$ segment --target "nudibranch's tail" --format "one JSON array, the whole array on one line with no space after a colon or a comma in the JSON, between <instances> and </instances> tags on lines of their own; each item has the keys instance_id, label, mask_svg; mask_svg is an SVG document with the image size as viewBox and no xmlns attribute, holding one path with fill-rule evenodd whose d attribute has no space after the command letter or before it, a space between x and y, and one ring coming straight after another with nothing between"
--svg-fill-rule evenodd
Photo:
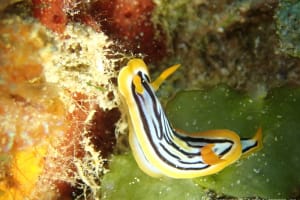
<instances>
[{"instance_id":1,"label":"nudibranch's tail","mask_svg":"<svg viewBox=\"0 0 300 200\"><path fill-rule=\"evenodd\" d=\"M242 156L246 156L253 152L254 152L261 149L263 147L262 140L262 129L260 128L259 127L256 133L253 138L249 139L241 139L242 149Z\"/></svg>"},{"instance_id":2,"label":"nudibranch's tail","mask_svg":"<svg viewBox=\"0 0 300 200\"><path fill-rule=\"evenodd\" d=\"M211 165L215 165L221 162L226 161L224 160L219 158L218 154L217 156L216 154L213 150L214 144L208 144L202 148L201 151L202 158L205 163Z\"/></svg>"},{"instance_id":3,"label":"nudibranch's tail","mask_svg":"<svg viewBox=\"0 0 300 200\"><path fill-rule=\"evenodd\" d=\"M155 91L158 90L158 89L163 82L165 80L172 74L180 67L180 64L175 64L177 65L174 65L170 67L163 71L157 79L151 83L151 84Z\"/></svg>"}]
</instances>

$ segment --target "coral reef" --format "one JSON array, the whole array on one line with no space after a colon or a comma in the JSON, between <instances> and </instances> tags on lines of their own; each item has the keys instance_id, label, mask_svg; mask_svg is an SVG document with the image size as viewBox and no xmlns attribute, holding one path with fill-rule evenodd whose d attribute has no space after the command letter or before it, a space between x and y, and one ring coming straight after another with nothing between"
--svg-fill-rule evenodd
<instances>
[{"instance_id":1,"label":"coral reef","mask_svg":"<svg viewBox=\"0 0 300 200\"><path fill-rule=\"evenodd\" d=\"M1 142L0 149L1 161L0 165L1 173L1 178L0 189L3 193L0 197L2 199L20 199L26 196L30 197L37 181L43 170L44 157L48 150L47 146L53 142L53 138L58 137L66 130L65 113L65 108L62 101L57 93L60 89L54 85L44 81L42 61L48 59L51 49L46 36L45 29L41 26L26 22L17 17L1 21L1 67L1 85L0 89L1 93L1 124L0 128Z\"/></svg>"},{"instance_id":2,"label":"coral reef","mask_svg":"<svg viewBox=\"0 0 300 200\"><path fill-rule=\"evenodd\" d=\"M146 198L158 198L173 199L179 196L184 199L215 198L228 196L273 198L299 197L299 177L287 167L292 166L299 171L298 157L300 148L295 148L299 117L295 111L299 106L300 61L299 56L299 2L294 0L133 0L60 1L56 0L6 0L0 4L0 175L0 199L105 199L127 198L133 199ZM251 99L224 87L218 87L214 90L181 93L168 104L167 111L174 125L193 132L213 127L222 128L226 127L244 133L252 133L257 126L263 126L265 148L255 156L240 162L221 173L201 179L178 181L167 179L153 179L140 172L128 151L126 112L122 109L116 85L119 69L134 55L145 59L154 77L163 67L178 63L183 67L161 87L158 95L165 102L170 96L183 89L210 88L222 83L240 91L246 91ZM295 87L278 90L272 89L282 85ZM198 99L197 103L193 102L194 97ZM285 159L278 160L275 155Z\"/></svg>"},{"instance_id":3,"label":"coral reef","mask_svg":"<svg viewBox=\"0 0 300 200\"><path fill-rule=\"evenodd\" d=\"M106 59L109 52L106 48L112 44L104 34L95 32L92 29L69 23L64 30L64 38L47 30L32 19L26 20L15 15L10 15L1 21L1 88L1 116L0 181L0 199L21 199L25 197L32 199L39 197L54 199L61 198L71 198L75 193L77 198L84 197L97 199L100 185L100 178L106 171L105 166L105 157L111 154L115 143L116 123L120 117L120 113L117 107L119 103L113 77L116 77L115 65L116 59Z\"/></svg>"}]
</instances>

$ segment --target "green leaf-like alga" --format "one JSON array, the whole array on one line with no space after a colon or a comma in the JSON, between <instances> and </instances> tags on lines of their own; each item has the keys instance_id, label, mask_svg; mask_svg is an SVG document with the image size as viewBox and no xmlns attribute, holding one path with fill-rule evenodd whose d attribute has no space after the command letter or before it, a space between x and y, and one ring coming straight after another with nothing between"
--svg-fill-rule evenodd
<instances>
[{"instance_id":1,"label":"green leaf-like alga","mask_svg":"<svg viewBox=\"0 0 300 200\"><path fill-rule=\"evenodd\" d=\"M299 146L300 132L300 89L281 88L270 91L266 97L258 96L254 99L223 86L219 86L206 91L200 90L179 92L168 104L166 109L168 117L174 127L185 130L190 133L212 129L230 129L236 132L242 137L252 137L258 128L262 126L263 134L263 149L249 156L238 161L217 174L193 179L180 180L168 178L157 179L147 176L138 167L130 153L113 156L110 167L110 172L105 175L102 184L102 199L164 199L210 199L203 189L204 187L220 195L236 197L285 198L298 197L300 188L300 150Z\"/></svg>"},{"instance_id":2,"label":"green leaf-like alga","mask_svg":"<svg viewBox=\"0 0 300 200\"><path fill-rule=\"evenodd\" d=\"M300 133L300 89L291 89L283 88L270 91L265 99L252 99L244 95L235 92L224 87L218 87L209 91L189 91L179 93L168 105L167 109L170 119L176 127L192 132L213 129L227 128L235 131L242 137L250 137L258 127L262 127L263 133L263 149L245 159L240 160L234 164L217 174L205 177L195 179L196 183L220 193L236 197L288 198L298 194L300 187L300 149L299 145Z\"/></svg>"},{"instance_id":3,"label":"green leaf-like alga","mask_svg":"<svg viewBox=\"0 0 300 200\"><path fill-rule=\"evenodd\" d=\"M100 199L115 200L119 199L126 200L172 200L176 199L187 200L202 200L202 198L205 194L202 189L198 187L194 184L192 180L177 180L169 178L153 178L147 175L140 170L137 165L131 153L129 154L127 153L123 155L114 156L111 163L110 168L110 172L105 175L102 184L102 198Z\"/></svg>"}]
</instances>

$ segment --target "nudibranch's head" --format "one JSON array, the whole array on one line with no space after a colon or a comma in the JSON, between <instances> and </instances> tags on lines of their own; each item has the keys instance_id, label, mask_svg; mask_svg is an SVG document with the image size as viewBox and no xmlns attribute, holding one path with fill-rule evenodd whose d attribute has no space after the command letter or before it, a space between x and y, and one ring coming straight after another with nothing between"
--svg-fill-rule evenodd
<instances>
[{"instance_id":1,"label":"nudibranch's head","mask_svg":"<svg viewBox=\"0 0 300 200\"><path fill-rule=\"evenodd\" d=\"M119 74L118 79L118 86L119 90L124 97L128 96L128 93L129 95L131 89L131 85L134 84L135 87L137 92L142 93L143 91L142 81L148 81L146 82L150 83L150 79L148 69L146 65L143 60L139 59L131 59L127 64L126 66L122 68Z\"/></svg>"}]
</instances>

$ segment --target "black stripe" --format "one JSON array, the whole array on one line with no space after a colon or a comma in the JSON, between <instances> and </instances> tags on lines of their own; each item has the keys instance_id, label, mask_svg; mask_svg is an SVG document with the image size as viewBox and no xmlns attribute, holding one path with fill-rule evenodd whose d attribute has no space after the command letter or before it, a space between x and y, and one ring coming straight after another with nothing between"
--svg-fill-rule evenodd
<instances>
[{"instance_id":1,"label":"black stripe","mask_svg":"<svg viewBox=\"0 0 300 200\"><path fill-rule=\"evenodd\" d=\"M156 101L158 100L157 99L156 97L153 93L151 88L150 88L148 83L150 82L142 81L142 84L145 89L149 95L153 103L153 106L152 106L154 113L156 119L161 119L161 113L159 111L159 107L160 103ZM160 132L159 133L157 131L157 135L160 140L162 139L163 135L164 134L158 134L161 133L162 133L162 126L161 121L158 121L159 127ZM140 71L138 74L141 78L143 80L142 74Z\"/></svg>"},{"instance_id":2,"label":"black stripe","mask_svg":"<svg viewBox=\"0 0 300 200\"><path fill-rule=\"evenodd\" d=\"M137 104L139 112L140 118L141 118L143 123L143 127L146 133L147 137L150 142L151 145L155 147L153 139L151 136L150 129L144 113L142 111L142 102L140 102L139 96L142 96L135 92L135 86L132 82L131 89L132 93L135 100ZM172 163L168 160L167 160L162 156L158 150L158 148L154 148L154 150L158 157L162 160L167 164L175 168L186 170L189 170L204 169L202 168L185 168L177 166L173 163ZM153 98L152 100L156 106L157 108L157 99L155 95L154 96L152 90L149 86L144 80L142 83L145 88L146 92L150 95L151 98ZM186 155L189 155L172 142L174 148ZM172 129L173 131L172 127L170 127L168 120L166 121L171 131ZM172 156L176 156L171 154L170 153L170 152L166 151L168 153ZM205 167L203 167L205 168L209 167L209 165ZM155 111L156 114L157 112L157 110L153 110ZM141 74L139 74L142 80ZM175 158L178 159L177 155ZM168 150L164 148L165 147L162 147L166 150Z\"/></svg>"},{"instance_id":3,"label":"black stripe","mask_svg":"<svg viewBox=\"0 0 300 200\"><path fill-rule=\"evenodd\" d=\"M178 161L183 164L197 164L201 163L199 164L204 164L204 163L200 161L198 162L187 162L183 161L177 156L173 154L166 148L161 144L159 145L169 154L173 157L177 158ZM210 166L210 165L205 164L207 165L205 166L200 168L198 167L182 167L177 165L174 167L178 169L191 170L204 169Z\"/></svg>"},{"instance_id":4,"label":"black stripe","mask_svg":"<svg viewBox=\"0 0 300 200\"><path fill-rule=\"evenodd\" d=\"M242 153L244 153L250 150L258 145L258 144L257 140L253 145L246 147L248 148L242 149Z\"/></svg>"},{"instance_id":5,"label":"black stripe","mask_svg":"<svg viewBox=\"0 0 300 200\"><path fill-rule=\"evenodd\" d=\"M232 146L231 144L231 146L220 153L221 158L223 156L231 150Z\"/></svg>"},{"instance_id":6,"label":"black stripe","mask_svg":"<svg viewBox=\"0 0 300 200\"><path fill-rule=\"evenodd\" d=\"M195 142L208 143L229 143L233 144L234 143L230 140L226 139L213 139L199 138L186 135L176 131L174 131L175 136L182 140L186 141L189 145L190 143L188 142L193 142L197 143Z\"/></svg>"},{"instance_id":7,"label":"black stripe","mask_svg":"<svg viewBox=\"0 0 300 200\"><path fill-rule=\"evenodd\" d=\"M157 97L153 94L152 90L149 85L149 84L144 81L143 84L144 87L146 91L149 95L154 103L156 109L155 110L155 117L158 119L164 119L164 121L160 120L161 121L158 121L160 125L160 129L158 129L162 132L162 126L164 126L166 130L171 130L174 135L175 131L172 127L171 127L169 122L164 113L162 113L162 114L158 112L158 107L161 108L160 110L162 110L161 106L159 102L157 101ZM187 156L193 155L191 156L199 155L200 157L200 154L193 154L185 151L176 144L171 140L166 138L167 133L164 133L160 134L164 136L163 138L166 139L166 141L170 141L168 143L173 146L176 150ZM159 138L159 139L163 139L161 138Z\"/></svg>"}]
</instances>

